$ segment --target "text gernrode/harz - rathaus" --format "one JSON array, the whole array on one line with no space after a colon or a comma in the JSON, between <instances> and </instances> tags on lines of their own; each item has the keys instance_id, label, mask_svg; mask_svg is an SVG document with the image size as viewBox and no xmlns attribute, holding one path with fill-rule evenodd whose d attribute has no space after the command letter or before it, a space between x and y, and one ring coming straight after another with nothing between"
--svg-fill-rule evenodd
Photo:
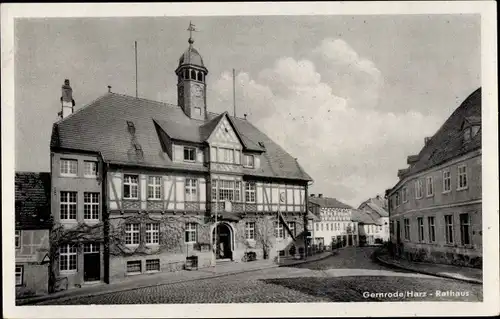
<instances>
[{"instance_id":1,"label":"text gernrode/harz - rathaus","mask_svg":"<svg viewBox=\"0 0 500 319\"><path fill-rule=\"evenodd\" d=\"M170 104L109 92L76 111L69 79L62 87L60 120L54 124L51 140L52 210L54 221L51 249L55 258L52 280L66 279L69 288L88 282L108 282L134 274L182 269L191 266L208 267L218 260L236 262L304 253L304 247L307 188L310 177L292 156L244 118L209 112L206 101L208 71L190 36L188 49L181 55L175 74L177 78L177 104Z\"/></svg>"}]
</instances>

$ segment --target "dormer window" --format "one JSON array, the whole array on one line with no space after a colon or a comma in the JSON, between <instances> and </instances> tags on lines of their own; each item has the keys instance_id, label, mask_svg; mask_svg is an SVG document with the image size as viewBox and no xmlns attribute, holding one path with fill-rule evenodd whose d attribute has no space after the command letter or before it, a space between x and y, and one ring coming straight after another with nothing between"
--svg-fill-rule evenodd
<instances>
[{"instance_id":1,"label":"dormer window","mask_svg":"<svg viewBox=\"0 0 500 319\"><path fill-rule=\"evenodd\" d=\"M464 130L464 141L466 142L470 141L471 137L471 128L469 127Z\"/></svg>"},{"instance_id":2,"label":"dormer window","mask_svg":"<svg viewBox=\"0 0 500 319\"><path fill-rule=\"evenodd\" d=\"M196 149L192 147L184 147L184 161L194 162L195 160Z\"/></svg>"},{"instance_id":3,"label":"dormer window","mask_svg":"<svg viewBox=\"0 0 500 319\"><path fill-rule=\"evenodd\" d=\"M249 155L245 154L244 157L243 166L249 168L254 168L254 155Z\"/></svg>"}]
</instances>

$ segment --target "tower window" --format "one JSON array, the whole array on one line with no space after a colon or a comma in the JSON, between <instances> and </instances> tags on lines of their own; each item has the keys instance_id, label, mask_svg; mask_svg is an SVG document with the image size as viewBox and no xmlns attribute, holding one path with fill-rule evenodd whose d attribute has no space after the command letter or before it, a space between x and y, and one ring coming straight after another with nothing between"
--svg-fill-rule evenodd
<instances>
[{"instance_id":1,"label":"tower window","mask_svg":"<svg viewBox=\"0 0 500 319\"><path fill-rule=\"evenodd\" d=\"M198 76L197 80L201 82L202 80L202 73L200 72L198 72Z\"/></svg>"},{"instance_id":2,"label":"tower window","mask_svg":"<svg viewBox=\"0 0 500 319\"><path fill-rule=\"evenodd\" d=\"M196 80L196 71L195 70L191 70L191 79Z\"/></svg>"},{"instance_id":3,"label":"tower window","mask_svg":"<svg viewBox=\"0 0 500 319\"><path fill-rule=\"evenodd\" d=\"M184 70L184 79L189 79L189 71L188 70Z\"/></svg>"}]
</instances>

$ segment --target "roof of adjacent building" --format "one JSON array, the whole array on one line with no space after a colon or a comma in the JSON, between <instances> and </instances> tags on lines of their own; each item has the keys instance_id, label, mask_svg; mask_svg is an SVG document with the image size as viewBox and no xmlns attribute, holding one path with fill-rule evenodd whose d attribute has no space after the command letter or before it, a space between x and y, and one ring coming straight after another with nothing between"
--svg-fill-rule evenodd
<instances>
[{"instance_id":1,"label":"roof of adjacent building","mask_svg":"<svg viewBox=\"0 0 500 319\"><path fill-rule=\"evenodd\" d=\"M385 200L379 197L374 197L376 198L371 198L362 203L362 204L357 208L361 210L364 205L368 206L371 210L372 211L378 215L380 215L377 217L388 217L389 215L388 210L387 212ZM375 217L377 216L372 216Z\"/></svg>"},{"instance_id":2,"label":"roof of adjacent building","mask_svg":"<svg viewBox=\"0 0 500 319\"><path fill-rule=\"evenodd\" d=\"M51 180L50 173L46 172L37 173L35 172L15 172L15 223L16 229L49 229L51 226L50 213L50 186Z\"/></svg>"},{"instance_id":3,"label":"roof of adjacent building","mask_svg":"<svg viewBox=\"0 0 500 319\"><path fill-rule=\"evenodd\" d=\"M357 222L361 224L373 224L380 225L380 222L379 222L371 216L368 212L356 209L352 209L351 212L351 220Z\"/></svg>"},{"instance_id":4,"label":"roof of adjacent building","mask_svg":"<svg viewBox=\"0 0 500 319\"><path fill-rule=\"evenodd\" d=\"M339 208L352 209L352 207L346 204L345 204L334 198L324 197L315 197L309 196L311 197L308 197L309 202L321 206L319 207L332 208Z\"/></svg>"},{"instance_id":5,"label":"roof of adjacent building","mask_svg":"<svg viewBox=\"0 0 500 319\"><path fill-rule=\"evenodd\" d=\"M463 143L463 127L464 123L470 123L474 125L481 125L481 88L479 88L468 96L446 121L422 149L418 155L418 160L408 168L402 178L412 175L477 149L481 148L481 130L467 143Z\"/></svg>"},{"instance_id":6,"label":"roof of adjacent building","mask_svg":"<svg viewBox=\"0 0 500 319\"><path fill-rule=\"evenodd\" d=\"M204 172L208 169L200 164L179 163L173 162L162 146L162 138L160 132L164 133L172 140L191 143L205 143L210 134L222 117L227 116L243 144L245 151L262 153L260 167L256 169L242 169L247 175L310 181L311 177L303 170L296 160L282 148L248 121L244 119L232 117L225 112L221 114L209 113L207 121L198 120L189 118L179 106L115 93L107 93L64 119L54 124L51 142L51 148L60 148L84 151L99 152L106 163L160 168L179 169ZM134 133L130 134L127 122L133 123Z\"/></svg>"}]
</instances>

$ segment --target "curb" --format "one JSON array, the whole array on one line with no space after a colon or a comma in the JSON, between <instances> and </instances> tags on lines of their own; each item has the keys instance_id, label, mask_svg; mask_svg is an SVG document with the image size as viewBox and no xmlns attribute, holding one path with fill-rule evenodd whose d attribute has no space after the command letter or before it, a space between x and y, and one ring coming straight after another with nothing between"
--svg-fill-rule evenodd
<instances>
[{"instance_id":1,"label":"curb","mask_svg":"<svg viewBox=\"0 0 500 319\"><path fill-rule=\"evenodd\" d=\"M319 258L315 259L306 260L298 261L294 263L278 265L278 267L286 267L293 266L297 265L304 264L311 262L319 261L327 258L334 255L332 254L334 253L330 253L326 255Z\"/></svg>"},{"instance_id":2,"label":"curb","mask_svg":"<svg viewBox=\"0 0 500 319\"><path fill-rule=\"evenodd\" d=\"M155 287L168 285L189 282L200 280L223 277L238 274L262 270L267 269L276 268L280 266L276 264L271 264L271 265L264 267L252 269L223 273L216 275L204 275L196 278L186 279L162 283L142 285L135 287L111 290L107 290L98 292L83 292L80 294L76 294L73 296L44 296L39 299L34 300L30 300L24 299L16 300L16 306L35 305L40 302L51 300L65 301L77 298L84 298L90 296L97 296L112 293L130 291L151 287Z\"/></svg>"},{"instance_id":3,"label":"curb","mask_svg":"<svg viewBox=\"0 0 500 319\"><path fill-rule=\"evenodd\" d=\"M444 278L458 280L463 281L468 283L479 284L483 284L482 280L475 279L471 278L465 278L457 277L450 275L435 273L410 267L404 266L394 263L388 261L378 256L376 256L377 261L378 261L383 264L402 269L407 270L418 273Z\"/></svg>"}]
</instances>

